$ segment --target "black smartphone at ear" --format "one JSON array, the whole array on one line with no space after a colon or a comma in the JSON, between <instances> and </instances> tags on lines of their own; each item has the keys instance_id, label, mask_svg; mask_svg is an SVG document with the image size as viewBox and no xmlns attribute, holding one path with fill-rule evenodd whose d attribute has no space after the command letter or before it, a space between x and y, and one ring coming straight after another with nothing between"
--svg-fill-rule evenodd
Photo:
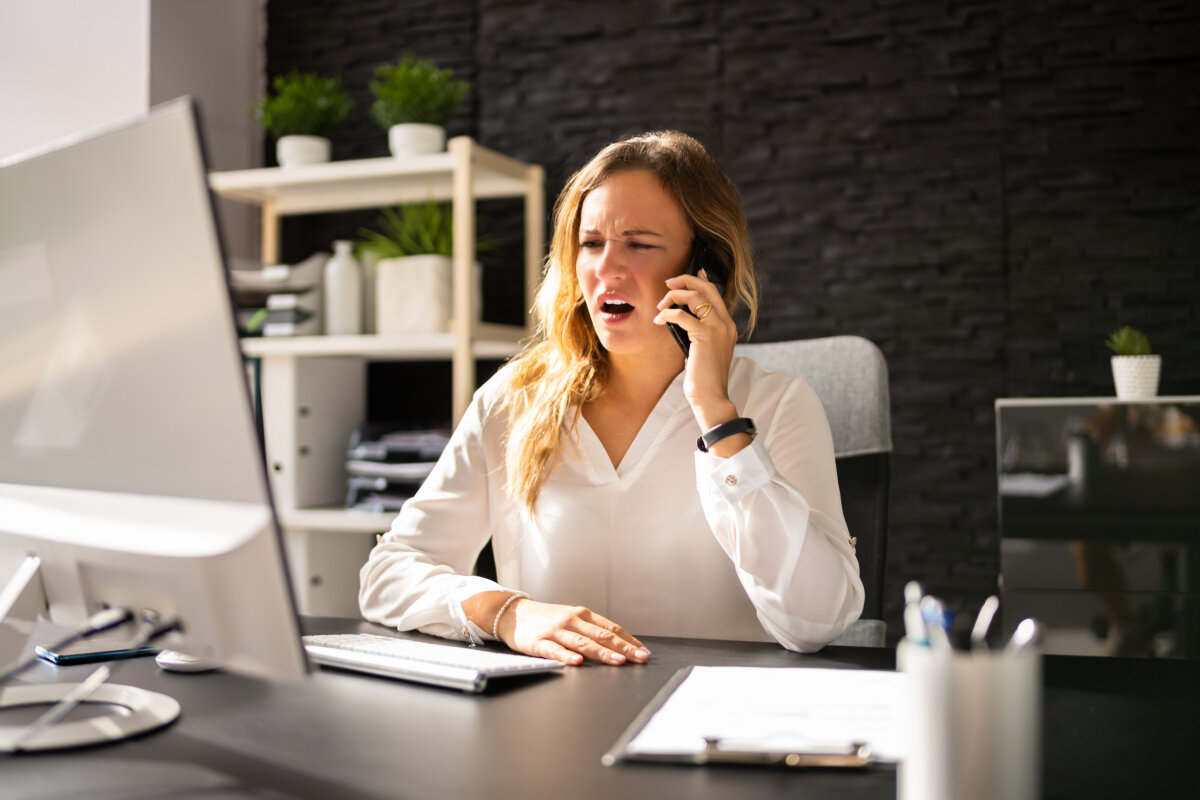
<instances>
[{"instance_id":1,"label":"black smartphone at ear","mask_svg":"<svg viewBox=\"0 0 1200 800\"><path fill-rule=\"evenodd\" d=\"M697 237L694 241L692 252L685 274L697 276L701 269L705 271L707 279L715 285L719 293L723 296L728 273L723 262L719 259L705 240ZM672 323L667 323L668 328L683 352L686 358L690 351L690 340L686 331ZM693 312L685 306L677 304L672 307L677 309L681 308L694 316Z\"/></svg>"}]
</instances>

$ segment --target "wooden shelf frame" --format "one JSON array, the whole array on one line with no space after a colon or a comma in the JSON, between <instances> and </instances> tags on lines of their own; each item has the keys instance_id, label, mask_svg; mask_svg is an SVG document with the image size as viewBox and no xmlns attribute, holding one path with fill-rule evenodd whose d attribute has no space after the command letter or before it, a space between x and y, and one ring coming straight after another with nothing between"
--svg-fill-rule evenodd
<instances>
[{"instance_id":1,"label":"wooden shelf frame","mask_svg":"<svg viewBox=\"0 0 1200 800\"><path fill-rule=\"evenodd\" d=\"M301 337L295 341L245 339L244 351L265 358L293 358L314 355L355 355L364 357L405 359L450 358L452 365L452 416L456 422L466 410L475 387L475 359L506 357L518 352L519 342L532 334L531 307L541 280L545 246L544 170L482 146L466 136L450 139L446 152L407 158L375 158L308 165L210 173L209 182L215 194L261 208L261 257L264 265L278 264L280 219L285 216L381 207L411 202L450 201L454 220L452 324L450 333L411 337L403 343L392 337ZM525 327L493 325L476 321L472 314L471 273L475 259L475 204L478 199L523 198L525 209L524 297Z\"/></svg>"}]
</instances>

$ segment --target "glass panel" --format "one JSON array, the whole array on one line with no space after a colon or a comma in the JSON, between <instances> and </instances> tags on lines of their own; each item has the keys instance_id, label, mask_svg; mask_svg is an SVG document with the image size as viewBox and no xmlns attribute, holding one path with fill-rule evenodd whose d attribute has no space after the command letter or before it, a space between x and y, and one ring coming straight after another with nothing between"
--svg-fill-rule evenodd
<instances>
[{"instance_id":1,"label":"glass panel","mask_svg":"<svg viewBox=\"0 0 1200 800\"><path fill-rule=\"evenodd\" d=\"M1010 631L1024 616L1035 616L1043 625L1047 653L1200 658L1196 613L1200 598L1200 398L1136 403L1067 400L997 405L997 460L1001 549L1002 627Z\"/></svg>"}]
</instances>

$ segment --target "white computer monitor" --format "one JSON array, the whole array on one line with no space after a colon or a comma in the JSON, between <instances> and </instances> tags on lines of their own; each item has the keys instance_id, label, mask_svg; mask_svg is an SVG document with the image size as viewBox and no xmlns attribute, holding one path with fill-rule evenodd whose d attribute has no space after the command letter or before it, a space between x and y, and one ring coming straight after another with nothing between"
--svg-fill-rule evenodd
<instances>
[{"instance_id":1,"label":"white computer monitor","mask_svg":"<svg viewBox=\"0 0 1200 800\"><path fill-rule=\"evenodd\" d=\"M307 668L238 342L194 105L184 98L135 119L0 162L0 569L0 611L10 641L24 632L31 605L53 623L71 627L106 606L153 610L181 626L163 644L241 673L283 679L301 677ZM22 565L39 566L33 580Z\"/></svg>"}]
</instances>

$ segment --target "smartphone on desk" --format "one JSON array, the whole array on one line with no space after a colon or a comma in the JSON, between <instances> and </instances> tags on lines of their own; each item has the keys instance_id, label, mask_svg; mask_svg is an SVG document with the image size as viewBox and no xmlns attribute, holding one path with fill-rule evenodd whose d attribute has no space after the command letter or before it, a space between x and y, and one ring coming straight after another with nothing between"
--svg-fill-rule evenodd
<instances>
[{"instance_id":1,"label":"smartphone on desk","mask_svg":"<svg viewBox=\"0 0 1200 800\"><path fill-rule=\"evenodd\" d=\"M715 285L719 293L723 297L728 274L726 265L713 250L706 240L697 237L693 245L692 252L685 274L696 276L702 268L705 272L707 279ZM668 328L683 352L686 358L690 351L690 340L686 331L674 323L667 323ZM690 309L682 305L676 304L671 307L678 309L682 308L690 314L696 316Z\"/></svg>"},{"instance_id":2,"label":"smartphone on desk","mask_svg":"<svg viewBox=\"0 0 1200 800\"><path fill-rule=\"evenodd\" d=\"M61 647L52 649L39 645L35 647L36 654L43 659L56 665L63 666L151 655L156 654L160 649L155 646L145 646L137 648L130 648L130 639L123 637L96 637L94 638L77 640Z\"/></svg>"}]
</instances>

